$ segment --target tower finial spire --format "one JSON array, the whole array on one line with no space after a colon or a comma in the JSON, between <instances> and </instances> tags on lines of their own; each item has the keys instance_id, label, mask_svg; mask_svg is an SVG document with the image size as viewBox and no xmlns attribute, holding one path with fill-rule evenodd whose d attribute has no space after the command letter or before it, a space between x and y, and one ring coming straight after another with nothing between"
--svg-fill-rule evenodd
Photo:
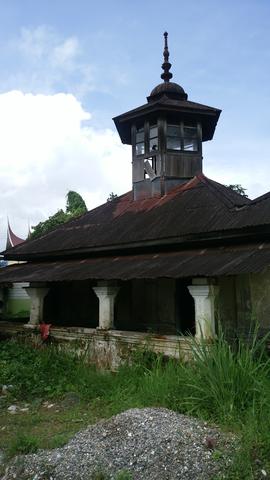
<instances>
[{"instance_id":1,"label":"tower finial spire","mask_svg":"<svg viewBox=\"0 0 270 480\"><path fill-rule=\"evenodd\" d=\"M164 73L161 74L161 78L165 81L163 82L169 82L172 77L173 76L171 72L169 71L171 67L171 63L169 61L169 54L167 38L168 36L168 34L165 30L164 35L164 49L163 53L164 61L162 65L162 69L164 70Z\"/></svg>"}]
</instances>

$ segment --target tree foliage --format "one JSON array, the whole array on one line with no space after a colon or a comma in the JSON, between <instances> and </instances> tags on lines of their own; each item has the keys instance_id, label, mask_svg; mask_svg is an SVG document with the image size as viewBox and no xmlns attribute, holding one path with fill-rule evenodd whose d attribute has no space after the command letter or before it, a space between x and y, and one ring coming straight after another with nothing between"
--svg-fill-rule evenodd
<instances>
[{"instance_id":1,"label":"tree foliage","mask_svg":"<svg viewBox=\"0 0 270 480\"><path fill-rule=\"evenodd\" d=\"M66 208L65 212L61 209L57 211L54 215L50 216L46 221L40 222L35 226L32 227L33 231L31 234L31 238L36 238L47 233L55 228L60 225L82 214L87 212L87 208L85 203L83 199L77 192L73 191L69 191L67 194Z\"/></svg>"},{"instance_id":2,"label":"tree foliage","mask_svg":"<svg viewBox=\"0 0 270 480\"><path fill-rule=\"evenodd\" d=\"M76 216L84 213L88 210L87 209L85 202L81 196L81 195L74 191L70 191L67 193L66 212L68 214L74 215Z\"/></svg>"},{"instance_id":3,"label":"tree foliage","mask_svg":"<svg viewBox=\"0 0 270 480\"><path fill-rule=\"evenodd\" d=\"M247 198L249 196L246 193L246 189L241 186L243 185L237 184L231 184L226 186L230 188L239 194Z\"/></svg>"},{"instance_id":4,"label":"tree foliage","mask_svg":"<svg viewBox=\"0 0 270 480\"><path fill-rule=\"evenodd\" d=\"M107 197L107 202L108 202L112 201L118 197L118 195L113 192L112 191L109 195L108 199Z\"/></svg>"}]
</instances>

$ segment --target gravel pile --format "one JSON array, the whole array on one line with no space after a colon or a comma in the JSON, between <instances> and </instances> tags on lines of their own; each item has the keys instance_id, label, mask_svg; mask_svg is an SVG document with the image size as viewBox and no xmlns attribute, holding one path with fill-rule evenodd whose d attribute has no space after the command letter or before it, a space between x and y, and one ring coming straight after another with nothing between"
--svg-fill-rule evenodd
<instances>
[{"instance_id":1,"label":"gravel pile","mask_svg":"<svg viewBox=\"0 0 270 480\"><path fill-rule=\"evenodd\" d=\"M13 463L7 467L3 480L89 480L103 477L96 476L98 471L108 474L112 480L118 472L129 471L133 480L206 480L211 478L226 467L233 445L233 440L217 429L213 428L198 420L163 408L145 408L143 409L132 409L89 427L75 435L71 441L63 447L49 451L41 450L36 454L17 457Z\"/></svg>"}]
</instances>

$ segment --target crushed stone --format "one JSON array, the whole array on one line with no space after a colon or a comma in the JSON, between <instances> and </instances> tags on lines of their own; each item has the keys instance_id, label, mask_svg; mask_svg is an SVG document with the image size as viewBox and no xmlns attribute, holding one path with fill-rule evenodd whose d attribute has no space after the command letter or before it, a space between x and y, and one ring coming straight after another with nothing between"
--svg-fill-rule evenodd
<instances>
[{"instance_id":1,"label":"crushed stone","mask_svg":"<svg viewBox=\"0 0 270 480\"><path fill-rule=\"evenodd\" d=\"M112 479L120 472L126 471L130 473L132 480L208 480L224 470L230 461L230 454L234 448L234 438L220 430L194 418L174 412L164 408L134 408L119 414L107 420L101 421L78 433L63 447L52 450L41 450L36 453L17 457L8 465L2 480L89 480L96 478L95 472L100 471Z\"/></svg>"}]
</instances>

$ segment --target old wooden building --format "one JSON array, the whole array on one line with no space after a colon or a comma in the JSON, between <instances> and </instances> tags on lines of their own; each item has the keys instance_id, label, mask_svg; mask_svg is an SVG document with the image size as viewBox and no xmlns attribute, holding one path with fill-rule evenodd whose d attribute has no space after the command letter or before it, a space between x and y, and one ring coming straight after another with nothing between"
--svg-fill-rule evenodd
<instances>
[{"instance_id":1,"label":"old wooden building","mask_svg":"<svg viewBox=\"0 0 270 480\"><path fill-rule=\"evenodd\" d=\"M242 334L249 330L252 321L258 320L262 331L269 329L270 323L270 192L252 201L229 188L203 176L203 142L212 140L221 110L191 101L182 87L171 80L167 35L165 32L165 43L162 82L153 89L144 105L113 118L122 142L132 146L132 190L39 238L28 241L4 252L5 259L26 262L1 270L0 282L31 282L27 290L31 300L30 323L21 329L35 329L40 320L52 324L51 336L57 341L80 340L92 359L115 365L127 351L127 347L147 341L152 348L170 355L184 355L188 347L187 334L208 338L214 338L218 322L231 334ZM2 323L2 328L12 329L10 325Z\"/></svg>"}]
</instances>

